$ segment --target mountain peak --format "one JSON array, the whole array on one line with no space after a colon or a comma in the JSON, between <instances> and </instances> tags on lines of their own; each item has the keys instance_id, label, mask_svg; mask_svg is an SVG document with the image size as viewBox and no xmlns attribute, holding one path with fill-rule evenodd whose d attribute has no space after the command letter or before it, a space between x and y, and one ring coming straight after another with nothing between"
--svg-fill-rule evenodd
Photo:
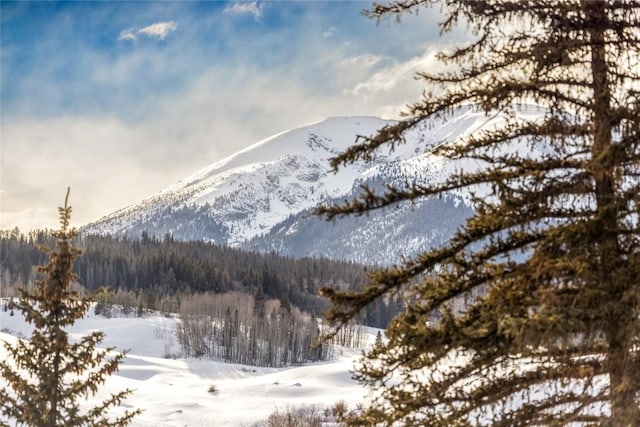
<instances>
[{"instance_id":1,"label":"mountain peak","mask_svg":"<svg viewBox=\"0 0 640 427\"><path fill-rule=\"evenodd\" d=\"M179 240L205 240L227 245L276 252L293 256L326 256L363 262L388 263L398 261L397 247L405 247L408 253L414 253L445 240L470 213L463 194L453 194L441 201L425 200L412 206L375 212L366 217L329 222L307 215L317 204L344 200L358 194L363 183L377 189L384 183L402 184L440 179L452 170L452 165L431 153L432 148L444 142L452 142L488 125L494 118L468 107L450 119L433 119L408 132L404 142L392 152L381 152L369 163L359 162L341 167L335 174L330 168L328 160L351 146L359 135L372 135L383 126L394 122L367 116L333 117L302 127L282 132L258 142L201 170L138 204L123 209L87 226L84 231L88 233L140 235L143 231L158 236L169 234ZM369 254L364 245L370 245L374 238L377 251Z\"/></svg>"}]
</instances>

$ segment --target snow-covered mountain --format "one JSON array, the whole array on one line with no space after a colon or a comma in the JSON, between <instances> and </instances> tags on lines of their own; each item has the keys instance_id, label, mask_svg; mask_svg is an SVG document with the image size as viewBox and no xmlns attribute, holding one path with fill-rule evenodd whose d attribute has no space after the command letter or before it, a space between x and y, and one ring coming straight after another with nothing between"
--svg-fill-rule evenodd
<instances>
[{"instance_id":1,"label":"snow-covered mountain","mask_svg":"<svg viewBox=\"0 0 640 427\"><path fill-rule=\"evenodd\" d=\"M137 236L143 232L162 237L168 233L179 240L205 240L227 245L265 251L272 251L291 256L323 256L360 262L388 264L446 240L471 212L466 196L460 192L441 199L422 200L414 204L385 209L362 217L340 219L330 222L308 214L319 203L335 200L345 200L358 192L362 183L378 188L383 182L400 184L442 179L457 166L431 153L432 148L444 142L454 142L459 138L501 120L467 108L461 110L452 120L436 119L426 122L406 135L406 143L398 146L393 152L381 151L369 162L360 162L341 168L336 174L330 170L329 160L355 142L358 135L370 135L389 122L375 117L337 117L270 137L208 167L149 198L105 217L85 228L85 232ZM532 108L530 114L539 115L539 110Z\"/></svg>"}]
</instances>

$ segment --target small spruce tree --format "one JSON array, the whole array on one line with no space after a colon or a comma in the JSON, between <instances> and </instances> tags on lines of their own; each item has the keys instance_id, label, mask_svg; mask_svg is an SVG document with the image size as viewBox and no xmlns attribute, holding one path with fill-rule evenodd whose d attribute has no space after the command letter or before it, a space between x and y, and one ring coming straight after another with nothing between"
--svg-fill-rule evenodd
<instances>
[{"instance_id":1,"label":"small spruce tree","mask_svg":"<svg viewBox=\"0 0 640 427\"><path fill-rule=\"evenodd\" d=\"M112 420L109 416L109 409L120 404L132 391L126 390L113 394L94 408L82 408L79 400L96 393L110 375L116 372L125 353L112 354L113 348L97 349L104 336L103 332L94 332L82 338L76 343L70 343L67 328L86 315L91 303L90 299L69 288L76 277L72 270L74 260L81 252L71 244L78 231L69 227L71 208L68 204L69 190L63 207L59 208L61 229L52 234L57 240L55 249L41 248L49 257L49 263L38 268L43 276L32 289L20 289L20 298L11 306L23 313L26 321L34 325L34 330L29 340L20 340L14 344L4 343L10 357L0 363L0 375L9 387L0 389L0 406L2 414L22 425L47 427L62 426L126 426L140 410L127 411L122 415Z\"/></svg>"}]
</instances>

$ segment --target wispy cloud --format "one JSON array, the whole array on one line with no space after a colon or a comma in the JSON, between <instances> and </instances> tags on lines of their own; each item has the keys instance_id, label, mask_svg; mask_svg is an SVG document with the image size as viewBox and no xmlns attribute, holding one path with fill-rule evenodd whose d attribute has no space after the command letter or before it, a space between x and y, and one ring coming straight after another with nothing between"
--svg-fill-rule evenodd
<instances>
[{"instance_id":1,"label":"wispy cloud","mask_svg":"<svg viewBox=\"0 0 640 427\"><path fill-rule=\"evenodd\" d=\"M337 28L332 26L333 27L331 27L323 32L322 35L325 38L329 38L335 36L338 31Z\"/></svg>"},{"instance_id":2,"label":"wispy cloud","mask_svg":"<svg viewBox=\"0 0 640 427\"><path fill-rule=\"evenodd\" d=\"M127 29L122 31L121 30L120 36L119 34L118 40L122 41L126 40L130 41L134 41L137 39L136 32L137 34L137 29Z\"/></svg>"},{"instance_id":3,"label":"wispy cloud","mask_svg":"<svg viewBox=\"0 0 640 427\"><path fill-rule=\"evenodd\" d=\"M173 21L169 21L167 22L158 22L142 28L131 28L122 30L117 40L124 41L136 41L139 35L143 35L152 38L163 40L167 37L167 35L177 29L177 24Z\"/></svg>"},{"instance_id":4,"label":"wispy cloud","mask_svg":"<svg viewBox=\"0 0 640 427\"><path fill-rule=\"evenodd\" d=\"M224 9L223 13L232 14L249 14L253 15L255 20L259 20L262 14L262 8L256 0L252 2L237 2L233 4L228 6Z\"/></svg>"},{"instance_id":5,"label":"wispy cloud","mask_svg":"<svg viewBox=\"0 0 640 427\"><path fill-rule=\"evenodd\" d=\"M171 32L176 30L177 26L173 20L168 22L161 22L150 25L139 30L139 34L144 34L150 37L154 37L162 40Z\"/></svg>"},{"instance_id":6,"label":"wispy cloud","mask_svg":"<svg viewBox=\"0 0 640 427\"><path fill-rule=\"evenodd\" d=\"M397 62L378 71L369 77L366 81L360 82L351 89L344 90L347 93L358 96L368 96L377 93L388 92L398 90L399 86L404 85L412 81L414 76L421 71L427 70L442 69L442 64L437 60L435 51L431 49L426 49L422 55L414 57L404 62ZM378 62L379 58L371 55L365 55L349 59L350 61L370 66Z\"/></svg>"},{"instance_id":7,"label":"wispy cloud","mask_svg":"<svg viewBox=\"0 0 640 427\"><path fill-rule=\"evenodd\" d=\"M346 65L363 66L361 67L369 68L379 63L383 58L377 55L368 54L360 55L344 59L340 62L343 64Z\"/></svg>"},{"instance_id":8,"label":"wispy cloud","mask_svg":"<svg viewBox=\"0 0 640 427\"><path fill-rule=\"evenodd\" d=\"M55 227L61 190L70 186L77 208L73 224L83 224L156 193L201 168L277 132L338 115L374 115L393 118L424 91L423 83L413 78L416 71L433 70L431 52L416 44L415 39L434 49L424 21L432 15L408 16L401 26L376 26L374 22L358 20L359 2L304 2L293 8L285 2L233 1L224 5L204 1L197 9L184 2L150 2L88 2L96 22L96 32L85 34L74 32L85 27L70 24L59 17L70 15L74 22L86 22L85 9L77 2L62 3L64 10L51 16L41 13L28 14L8 27L22 35L1 48L13 52L29 51L33 61L26 69L19 55L8 55L2 69L3 92L2 141L0 164L0 207L0 228L47 226ZM119 49L130 43L172 41L180 29L181 43L169 43L161 49ZM64 29L45 42L27 29L41 27L44 23ZM74 154L55 166L50 160L62 149ZM252 25L273 15L279 25ZM47 9L45 3L27 2L27 7ZM91 37L96 43L76 43L77 37ZM131 20L114 22L112 17L125 15ZM119 43L102 43L105 37ZM208 11L204 20L202 10Z\"/></svg>"}]
</instances>

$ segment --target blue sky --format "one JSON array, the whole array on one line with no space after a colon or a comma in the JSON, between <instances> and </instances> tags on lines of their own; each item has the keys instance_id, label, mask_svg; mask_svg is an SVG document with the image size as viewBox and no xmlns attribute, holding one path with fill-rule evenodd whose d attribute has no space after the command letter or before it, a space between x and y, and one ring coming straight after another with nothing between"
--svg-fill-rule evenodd
<instances>
[{"instance_id":1,"label":"blue sky","mask_svg":"<svg viewBox=\"0 0 640 427\"><path fill-rule=\"evenodd\" d=\"M319 1L291 2L137 1L1 2L1 87L0 228L56 226L56 207L61 203L67 186L71 186L75 225L81 225L155 193L203 167L272 134L337 115L375 115L395 119L405 104L417 100L424 88L413 79L415 72L434 66L433 54L447 42L438 37L439 10L422 9L417 16L404 16L401 25L394 21L377 23L359 14L370 2Z\"/></svg>"}]
</instances>

